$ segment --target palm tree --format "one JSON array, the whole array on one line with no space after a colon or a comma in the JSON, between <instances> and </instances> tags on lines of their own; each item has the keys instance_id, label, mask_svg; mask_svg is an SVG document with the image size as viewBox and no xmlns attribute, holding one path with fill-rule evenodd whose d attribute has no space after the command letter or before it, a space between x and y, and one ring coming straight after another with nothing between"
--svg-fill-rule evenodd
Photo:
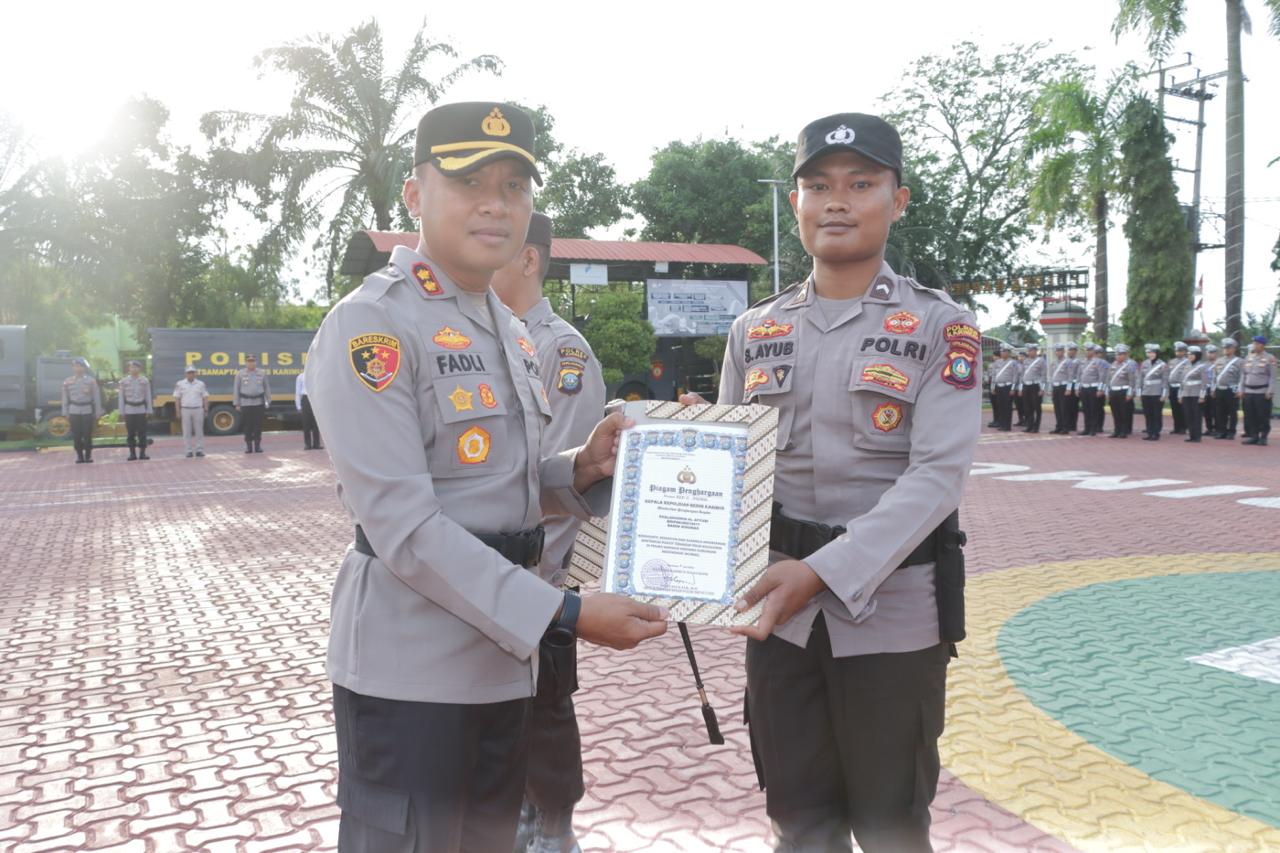
<instances>
[{"instance_id":1,"label":"palm tree","mask_svg":"<svg viewBox=\"0 0 1280 853\"><path fill-rule=\"evenodd\" d=\"M1095 290L1094 339L1105 344L1108 336L1108 232L1111 195L1119 188L1119 164L1124 110L1132 96L1137 69L1127 65L1100 91L1095 91L1092 80L1079 72L1046 86L1033 107L1037 125L1027 141L1032 158L1039 158L1034 168L1030 199L1031 214L1049 229L1060 223L1088 223L1095 236Z\"/></svg>"},{"instance_id":2,"label":"palm tree","mask_svg":"<svg viewBox=\"0 0 1280 853\"><path fill-rule=\"evenodd\" d=\"M1241 309L1243 278L1244 196L1244 123L1243 76L1241 58L1241 33L1251 33L1251 22L1242 0L1225 0L1228 66L1226 93L1226 204L1225 251L1226 327L1229 335L1237 336L1241 329ZM1157 59L1167 56L1174 42L1185 30L1186 0L1119 0L1119 10L1112 29L1117 36L1128 30L1145 30L1150 54ZM1270 14L1269 31L1280 37L1280 0L1262 0Z\"/></svg>"},{"instance_id":3,"label":"palm tree","mask_svg":"<svg viewBox=\"0 0 1280 853\"><path fill-rule=\"evenodd\" d=\"M293 76L294 91L288 112L275 116L233 111L210 112L202 118L202 130L212 143L211 172L233 193L242 188L252 192L251 212L270 226L254 251L253 264L275 272L306 234L324 226L312 249L326 253L326 281L332 284L343 245L353 231L367 227L389 230L395 221L408 228L408 217L400 198L402 181L412 168L412 142L419 114L426 105L435 104L458 78L472 71L500 73L501 63L495 56L481 55L460 63L434 81L423 73L432 60L457 58L457 52L449 43L429 41L424 22L399 68L391 75L385 70L382 32L372 19L339 38L323 34L269 49L255 59L256 66ZM238 136L253 133L257 135L243 151L237 147Z\"/></svg>"}]
</instances>

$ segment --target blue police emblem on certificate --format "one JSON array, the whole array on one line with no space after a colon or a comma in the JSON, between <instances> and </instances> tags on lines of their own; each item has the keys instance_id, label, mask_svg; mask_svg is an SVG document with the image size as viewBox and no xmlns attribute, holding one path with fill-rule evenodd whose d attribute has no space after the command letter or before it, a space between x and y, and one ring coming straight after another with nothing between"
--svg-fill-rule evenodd
<instances>
[{"instance_id":1,"label":"blue police emblem on certificate","mask_svg":"<svg viewBox=\"0 0 1280 853\"><path fill-rule=\"evenodd\" d=\"M618 593L730 604L734 601L739 522L747 463L748 429L741 424L667 422L635 426L623 435L614 483L613 518L609 538L605 590Z\"/></svg>"}]
</instances>

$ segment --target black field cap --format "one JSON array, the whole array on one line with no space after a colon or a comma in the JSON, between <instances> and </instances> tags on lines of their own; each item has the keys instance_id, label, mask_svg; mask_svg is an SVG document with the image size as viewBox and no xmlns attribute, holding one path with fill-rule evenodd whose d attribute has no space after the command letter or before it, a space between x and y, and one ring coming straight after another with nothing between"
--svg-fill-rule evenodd
<instances>
[{"instance_id":1,"label":"black field cap","mask_svg":"<svg viewBox=\"0 0 1280 853\"><path fill-rule=\"evenodd\" d=\"M902 144L898 132L881 118L861 113L840 113L817 120L806 126L799 136L792 179L796 178L814 160L832 152L846 150L858 153L893 170L901 181Z\"/></svg>"},{"instance_id":2,"label":"black field cap","mask_svg":"<svg viewBox=\"0 0 1280 853\"><path fill-rule=\"evenodd\" d=\"M465 102L436 107L424 115L418 124L414 166L430 162L446 175L456 176L468 174L497 159L510 158L519 160L526 165L535 181L541 186L542 180L533 154L536 133L532 120L524 111L512 105L492 102Z\"/></svg>"},{"instance_id":3,"label":"black field cap","mask_svg":"<svg viewBox=\"0 0 1280 853\"><path fill-rule=\"evenodd\" d=\"M552 244L553 226L553 219L542 213L533 212L525 244L530 245L541 246L550 248Z\"/></svg>"}]
</instances>

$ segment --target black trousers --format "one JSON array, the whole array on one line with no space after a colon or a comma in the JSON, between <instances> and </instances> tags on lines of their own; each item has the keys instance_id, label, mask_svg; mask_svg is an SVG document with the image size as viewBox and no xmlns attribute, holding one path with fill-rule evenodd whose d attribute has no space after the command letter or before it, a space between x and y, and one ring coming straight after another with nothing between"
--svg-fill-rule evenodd
<instances>
[{"instance_id":1,"label":"black trousers","mask_svg":"<svg viewBox=\"0 0 1280 853\"><path fill-rule=\"evenodd\" d=\"M1180 400L1189 438L1195 440L1199 440L1202 434L1201 427L1201 402L1199 396L1185 396Z\"/></svg>"},{"instance_id":2,"label":"black trousers","mask_svg":"<svg viewBox=\"0 0 1280 853\"><path fill-rule=\"evenodd\" d=\"M1094 388L1087 388L1080 391L1082 405L1084 412L1084 433L1091 435L1101 432L1104 427L1105 419L1104 405L1105 405L1104 392Z\"/></svg>"},{"instance_id":3,"label":"black trousers","mask_svg":"<svg viewBox=\"0 0 1280 853\"><path fill-rule=\"evenodd\" d=\"M528 769L524 798L544 812L568 811L582 798L585 792L580 735L572 695L577 689L576 666L577 646L562 649L543 645L540 649L539 675L537 693L530 706L528 718Z\"/></svg>"},{"instance_id":4,"label":"black trousers","mask_svg":"<svg viewBox=\"0 0 1280 853\"><path fill-rule=\"evenodd\" d=\"M1246 391L1243 396L1244 418L1244 432L1247 437L1254 438L1268 438L1270 433L1273 401L1266 397L1266 392L1251 393Z\"/></svg>"},{"instance_id":5,"label":"black trousers","mask_svg":"<svg viewBox=\"0 0 1280 853\"><path fill-rule=\"evenodd\" d=\"M125 420L127 432L127 444L132 453L138 447L145 454L147 447L147 417L146 413L125 415Z\"/></svg>"},{"instance_id":6,"label":"black trousers","mask_svg":"<svg viewBox=\"0 0 1280 853\"><path fill-rule=\"evenodd\" d=\"M1180 400L1179 389L1170 387L1169 392L1169 400L1173 423L1172 434L1181 434L1185 432L1186 428L1186 422Z\"/></svg>"},{"instance_id":7,"label":"black trousers","mask_svg":"<svg viewBox=\"0 0 1280 853\"><path fill-rule=\"evenodd\" d=\"M1124 391L1113 391L1109 393L1109 398L1113 422L1113 434L1123 436L1131 434L1133 409L1132 401L1127 398L1128 390Z\"/></svg>"},{"instance_id":8,"label":"black trousers","mask_svg":"<svg viewBox=\"0 0 1280 853\"><path fill-rule=\"evenodd\" d=\"M943 730L948 645L942 644L914 652L833 658L824 619L819 615L806 649L772 636L764 642L747 641L747 705L752 746L765 783L767 812L776 825L780 851L849 851L851 832L864 851L929 851L929 806L935 795L940 768L937 741Z\"/></svg>"},{"instance_id":9,"label":"black trousers","mask_svg":"<svg viewBox=\"0 0 1280 853\"><path fill-rule=\"evenodd\" d=\"M93 443L92 438L96 421L94 414L68 414L73 440L73 444L78 457L88 458L91 454Z\"/></svg>"},{"instance_id":10,"label":"black trousers","mask_svg":"<svg viewBox=\"0 0 1280 853\"><path fill-rule=\"evenodd\" d=\"M244 439L247 445L255 446L260 444L262 436L262 427L265 411L265 406L261 404L255 405L242 405L242 418Z\"/></svg>"},{"instance_id":11,"label":"black trousers","mask_svg":"<svg viewBox=\"0 0 1280 853\"><path fill-rule=\"evenodd\" d=\"M1025 397L1021 394L1012 397L1014 410L1017 416L1016 425L1020 426L1025 424L1026 414Z\"/></svg>"},{"instance_id":12,"label":"black trousers","mask_svg":"<svg viewBox=\"0 0 1280 853\"><path fill-rule=\"evenodd\" d=\"M1214 393L1216 409L1215 418L1215 427L1218 434L1234 436L1237 430L1237 420L1239 403L1234 391L1228 388L1217 388Z\"/></svg>"},{"instance_id":13,"label":"black trousers","mask_svg":"<svg viewBox=\"0 0 1280 853\"><path fill-rule=\"evenodd\" d=\"M334 685L333 694L339 765L338 804L341 810L338 845L339 853L512 853L525 781L527 699L476 705L412 702L365 696Z\"/></svg>"},{"instance_id":14,"label":"black trousers","mask_svg":"<svg viewBox=\"0 0 1280 853\"><path fill-rule=\"evenodd\" d=\"M1037 383L1023 385L1022 396L1026 426L1030 431L1038 431L1040 427L1042 418L1042 386Z\"/></svg>"},{"instance_id":15,"label":"black trousers","mask_svg":"<svg viewBox=\"0 0 1280 853\"><path fill-rule=\"evenodd\" d=\"M1066 426L1065 408L1066 386L1056 386L1052 386L1051 397L1055 421L1054 432L1061 432L1065 430Z\"/></svg>"},{"instance_id":16,"label":"black trousers","mask_svg":"<svg viewBox=\"0 0 1280 853\"><path fill-rule=\"evenodd\" d=\"M1064 405L1065 409L1064 418L1064 428L1068 431L1076 431L1078 427L1080 407L1080 398L1078 390L1076 393L1064 394Z\"/></svg>"},{"instance_id":17,"label":"black trousers","mask_svg":"<svg viewBox=\"0 0 1280 853\"><path fill-rule=\"evenodd\" d=\"M1156 438L1161 434L1163 427L1163 401L1159 395L1143 395L1142 401L1145 424L1145 433Z\"/></svg>"},{"instance_id":18,"label":"black trousers","mask_svg":"<svg viewBox=\"0 0 1280 853\"><path fill-rule=\"evenodd\" d=\"M1218 431L1216 419L1216 395L1214 391L1210 391L1208 396L1202 402L1200 408L1203 419L1205 433L1212 434Z\"/></svg>"},{"instance_id":19,"label":"black trousers","mask_svg":"<svg viewBox=\"0 0 1280 853\"><path fill-rule=\"evenodd\" d=\"M301 398L302 427L305 447L310 448L321 448L321 442L319 428L308 395L304 394Z\"/></svg>"},{"instance_id":20,"label":"black trousers","mask_svg":"<svg viewBox=\"0 0 1280 853\"><path fill-rule=\"evenodd\" d=\"M1012 423L1012 405L1011 386L996 386L992 388L991 395L994 419L997 424L997 428L1003 430L1010 430Z\"/></svg>"}]
</instances>

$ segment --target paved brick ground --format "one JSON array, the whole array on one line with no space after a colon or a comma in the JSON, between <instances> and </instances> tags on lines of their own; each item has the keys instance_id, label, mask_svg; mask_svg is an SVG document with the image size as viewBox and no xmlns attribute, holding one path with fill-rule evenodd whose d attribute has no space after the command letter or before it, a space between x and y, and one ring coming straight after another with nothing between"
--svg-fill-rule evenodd
<instances>
[{"instance_id":1,"label":"paved brick ground","mask_svg":"<svg viewBox=\"0 0 1280 853\"><path fill-rule=\"evenodd\" d=\"M327 455L302 451L297 435L268 435L265 455L244 456L238 439L213 439L205 460L185 460L172 439L161 439L148 463L125 463L121 450L99 450L94 465L73 465L67 451L0 454L0 758L0 850L333 850L336 837L333 737L323 662L329 585L351 533L334 497ZM767 850L769 835L741 724L742 642L705 629L695 633L705 677L729 744L708 747L677 635L628 653L584 652L580 705L590 787L577 824L585 850ZM1191 552L1280 552L1280 509L1242 504L1238 498L1280 498L1280 447L1259 449L1212 441L1199 445L1012 434L984 434L978 460L1026 467L1021 474L1069 470L1257 487L1259 492L1185 500L1147 496L1143 489L1094 491L1066 482L1009 481L985 473L972 478L963 513L970 534L969 567L975 575L1052 561ZM935 808L935 844L942 850L1061 850L1069 847L945 773ZM1056 808L1074 808L1065 794Z\"/></svg>"}]
</instances>

